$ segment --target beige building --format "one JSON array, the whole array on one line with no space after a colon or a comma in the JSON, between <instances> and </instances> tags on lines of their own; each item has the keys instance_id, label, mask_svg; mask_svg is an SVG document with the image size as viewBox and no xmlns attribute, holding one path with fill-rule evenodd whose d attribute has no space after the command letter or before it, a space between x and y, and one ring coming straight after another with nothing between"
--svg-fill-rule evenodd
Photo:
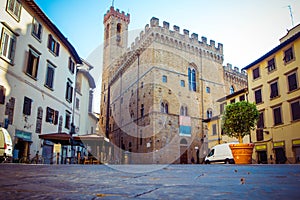
<instances>
[{"instance_id":1,"label":"beige building","mask_svg":"<svg viewBox=\"0 0 300 200\"><path fill-rule=\"evenodd\" d=\"M222 115L225 109L226 105L237 102L242 101L248 101L248 89L244 88L217 100L216 104L220 105L220 111L219 115L214 116L214 117L203 120L206 124L205 129L207 137L208 143L208 148L210 149L214 146L219 144L233 142L238 142L237 138L233 138L223 134L222 127L222 119L223 115ZM249 143L251 140L250 136L245 136L243 139L243 143Z\"/></svg>"},{"instance_id":2,"label":"beige building","mask_svg":"<svg viewBox=\"0 0 300 200\"><path fill-rule=\"evenodd\" d=\"M130 15L115 9L111 7L104 17L104 36L103 73L100 118L99 122L102 130L115 146L113 154L116 163L183 163L200 162L207 152L207 141L202 120L215 115L220 112L215 100L247 86L246 75L229 66L223 67L223 45L212 40L207 44L207 37L198 38L198 34L194 33L190 35L188 30L184 29L182 34L179 27L174 25L172 31L168 22L163 22L163 26L159 26L159 19L153 17L149 23L128 49L128 26L130 22Z\"/></svg>"},{"instance_id":3,"label":"beige building","mask_svg":"<svg viewBox=\"0 0 300 200\"><path fill-rule=\"evenodd\" d=\"M87 64L81 60L73 46L41 10L33 0L0 0L0 27L1 31L0 62L0 124L8 130L13 140L15 159L25 156L33 156L38 152L44 156L50 158L53 152L53 142L38 139L40 135L52 133L62 133L69 134L71 130L71 123L74 122L77 134L84 134L92 132L96 129L97 120L93 117L89 118L88 105L89 91L94 87L88 72L92 67L84 68ZM78 72L78 78L82 80L81 85L81 90L75 94L76 74L76 70L78 66L83 66ZM63 147L62 151L62 155L67 157L69 147ZM88 124L82 121L90 118Z\"/></svg>"},{"instance_id":4,"label":"beige building","mask_svg":"<svg viewBox=\"0 0 300 200\"><path fill-rule=\"evenodd\" d=\"M299 82L300 72L299 68L300 64L300 24L287 32L284 37L280 39L280 44L255 61L244 68L248 74L249 101L257 103L257 107L260 112L260 116L256 131L251 133L251 138L255 145L255 151L252 157L259 163L300 163L300 89Z\"/></svg>"}]
</instances>

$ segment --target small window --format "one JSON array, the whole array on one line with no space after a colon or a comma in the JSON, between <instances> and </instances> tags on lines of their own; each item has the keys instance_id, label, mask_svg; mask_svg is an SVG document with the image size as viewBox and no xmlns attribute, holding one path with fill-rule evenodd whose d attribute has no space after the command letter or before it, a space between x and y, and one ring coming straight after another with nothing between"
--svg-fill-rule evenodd
<instances>
[{"instance_id":1,"label":"small window","mask_svg":"<svg viewBox=\"0 0 300 200\"><path fill-rule=\"evenodd\" d=\"M55 125L59 122L58 121L59 112L49 107L47 107L46 116L46 122L48 122Z\"/></svg>"},{"instance_id":2,"label":"small window","mask_svg":"<svg viewBox=\"0 0 300 200\"><path fill-rule=\"evenodd\" d=\"M256 89L258 90L254 91L255 95L255 103L257 104L262 103L262 94L261 89Z\"/></svg>"},{"instance_id":3,"label":"small window","mask_svg":"<svg viewBox=\"0 0 300 200\"><path fill-rule=\"evenodd\" d=\"M274 82L270 84L270 93L271 91L270 96L271 99L279 96L278 87L278 82L276 82L278 81Z\"/></svg>"},{"instance_id":4,"label":"small window","mask_svg":"<svg viewBox=\"0 0 300 200\"><path fill-rule=\"evenodd\" d=\"M217 128L216 124L213 124L212 127L212 135L217 135Z\"/></svg>"},{"instance_id":5,"label":"small window","mask_svg":"<svg viewBox=\"0 0 300 200\"><path fill-rule=\"evenodd\" d=\"M49 34L48 39L48 49L57 56L59 56L59 54L60 44L55 40L51 34Z\"/></svg>"},{"instance_id":6,"label":"small window","mask_svg":"<svg viewBox=\"0 0 300 200\"><path fill-rule=\"evenodd\" d=\"M33 18L32 27L32 34L34 37L40 41L42 36L42 24L35 18Z\"/></svg>"},{"instance_id":7,"label":"small window","mask_svg":"<svg viewBox=\"0 0 300 200\"><path fill-rule=\"evenodd\" d=\"M267 65L268 71L269 72L270 72L276 69L275 60L273 57L272 59L268 61L268 67Z\"/></svg>"},{"instance_id":8,"label":"small window","mask_svg":"<svg viewBox=\"0 0 300 200\"><path fill-rule=\"evenodd\" d=\"M206 93L210 93L210 87L206 87Z\"/></svg>"},{"instance_id":9,"label":"small window","mask_svg":"<svg viewBox=\"0 0 300 200\"><path fill-rule=\"evenodd\" d=\"M1 39L0 54L2 58L12 64L13 64L14 60L16 44L16 35L7 29L3 28L2 31Z\"/></svg>"},{"instance_id":10,"label":"small window","mask_svg":"<svg viewBox=\"0 0 300 200\"><path fill-rule=\"evenodd\" d=\"M29 98L25 96L24 98L23 109L23 114L26 115L31 115L31 111L32 99Z\"/></svg>"},{"instance_id":11,"label":"small window","mask_svg":"<svg viewBox=\"0 0 300 200\"><path fill-rule=\"evenodd\" d=\"M188 110L187 106L181 106L180 111L180 115L183 116L188 116Z\"/></svg>"},{"instance_id":12,"label":"small window","mask_svg":"<svg viewBox=\"0 0 300 200\"><path fill-rule=\"evenodd\" d=\"M235 91L233 84L230 88L230 94L233 94Z\"/></svg>"},{"instance_id":13,"label":"small window","mask_svg":"<svg viewBox=\"0 0 300 200\"><path fill-rule=\"evenodd\" d=\"M257 129L256 132L256 140L259 141L263 141L264 140L263 129Z\"/></svg>"},{"instance_id":14,"label":"small window","mask_svg":"<svg viewBox=\"0 0 300 200\"><path fill-rule=\"evenodd\" d=\"M66 97L65 97L67 101L71 103L72 101L73 94L73 90L72 83L70 79L68 79L66 85L66 95L65 93Z\"/></svg>"},{"instance_id":15,"label":"small window","mask_svg":"<svg viewBox=\"0 0 300 200\"><path fill-rule=\"evenodd\" d=\"M71 59L73 58L69 57L69 70L70 70L72 74L74 74L75 68L75 62Z\"/></svg>"},{"instance_id":16,"label":"small window","mask_svg":"<svg viewBox=\"0 0 300 200\"><path fill-rule=\"evenodd\" d=\"M185 82L186 81L182 80L180 82L181 87L185 87Z\"/></svg>"},{"instance_id":17,"label":"small window","mask_svg":"<svg viewBox=\"0 0 300 200\"><path fill-rule=\"evenodd\" d=\"M210 107L207 111L207 119L211 119L213 114L212 111L212 109Z\"/></svg>"},{"instance_id":18,"label":"small window","mask_svg":"<svg viewBox=\"0 0 300 200\"><path fill-rule=\"evenodd\" d=\"M263 129L264 127L264 112L260 112L259 114L259 118L257 122L257 128Z\"/></svg>"},{"instance_id":19,"label":"small window","mask_svg":"<svg viewBox=\"0 0 300 200\"><path fill-rule=\"evenodd\" d=\"M253 69L252 73L253 71L253 80L254 80L260 77L260 71L258 66L257 68Z\"/></svg>"},{"instance_id":20,"label":"small window","mask_svg":"<svg viewBox=\"0 0 300 200\"><path fill-rule=\"evenodd\" d=\"M38 69L39 59L40 56L39 53L38 53L32 49L29 49L28 60L26 72L26 74L30 76L35 79L37 78Z\"/></svg>"},{"instance_id":21,"label":"small window","mask_svg":"<svg viewBox=\"0 0 300 200\"><path fill-rule=\"evenodd\" d=\"M280 106L278 107L273 108L274 123L274 125L277 125L282 124L281 108Z\"/></svg>"},{"instance_id":22,"label":"small window","mask_svg":"<svg viewBox=\"0 0 300 200\"><path fill-rule=\"evenodd\" d=\"M220 114L222 114L223 113L225 109L226 103L222 103L221 105L220 103Z\"/></svg>"},{"instance_id":23,"label":"small window","mask_svg":"<svg viewBox=\"0 0 300 200\"><path fill-rule=\"evenodd\" d=\"M298 99L290 103L291 108L292 120L293 121L299 120L300 118L300 99Z\"/></svg>"},{"instance_id":24,"label":"small window","mask_svg":"<svg viewBox=\"0 0 300 200\"><path fill-rule=\"evenodd\" d=\"M51 89L55 88L53 87L54 85L54 80L55 68L51 63L47 63L47 72L46 77L45 86Z\"/></svg>"},{"instance_id":25,"label":"small window","mask_svg":"<svg viewBox=\"0 0 300 200\"><path fill-rule=\"evenodd\" d=\"M233 100L230 100L230 104L232 104L236 102L235 99L231 99Z\"/></svg>"},{"instance_id":26,"label":"small window","mask_svg":"<svg viewBox=\"0 0 300 200\"><path fill-rule=\"evenodd\" d=\"M294 72L292 73L287 76L288 80L288 86L289 92L293 91L297 89L298 89L297 77L296 72Z\"/></svg>"},{"instance_id":27,"label":"small window","mask_svg":"<svg viewBox=\"0 0 300 200\"><path fill-rule=\"evenodd\" d=\"M162 82L166 83L167 81L167 76L163 75L162 78Z\"/></svg>"},{"instance_id":28,"label":"small window","mask_svg":"<svg viewBox=\"0 0 300 200\"><path fill-rule=\"evenodd\" d=\"M168 104L169 103L163 102L161 104L161 112L164 113L168 114Z\"/></svg>"},{"instance_id":29,"label":"small window","mask_svg":"<svg viewBox=\"0 0 300 200\"><path fill-rule=\"evenodd\" d=\"M144 83L142 81L141 83L141 88L145 87L144 86Z\"/></svg>"},{"instance_id":30,"label":"small window","mask_svg":"<svg viewBox=\"0 0 300 200\"><path fill-rule=\"evenodd\" d=\"M245 101L245 95L241 95L240 97L239 95L239 101Z\"/></svg>"},{"instance_id":31,"label":"small window","mask_svg":"<svg viewBox=\"0 0 300 200\"><path fill-rule=\"evenodd\" d=\"M21 10L22 6L20 2L20 0L8 0L7 2L7 6L6 8L7 12L11 14L12 17L18 21L20 20Z\"/></svg>"},{"instance_id":32,"label":"small window","mask_svg":"<svg viewBox=\"0 0 300 200\"><path fill-rule=\"evenodd\" d=\"M283 59L285 63L285 64L293 60L294 58L293 48L292 47L284 51L284 59Z\"/></svg>"},{"instance_id":33,"label":"small window","mask_svg":"<svg viewBox=\"0 0 300 200\"><path fill-rule=\"evenodd\" d=\"M65 127L66 129L70 129L71 125L71 112L67 111L66 110L65 119Z\"/></svg>"}]
</instances>

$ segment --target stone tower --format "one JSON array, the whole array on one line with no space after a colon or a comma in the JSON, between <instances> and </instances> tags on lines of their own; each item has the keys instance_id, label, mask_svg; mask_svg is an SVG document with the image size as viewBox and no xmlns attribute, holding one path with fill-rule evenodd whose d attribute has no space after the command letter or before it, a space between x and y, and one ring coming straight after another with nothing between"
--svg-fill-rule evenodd
<instances>
[{"instance_id":1,"label":"stone tower","mask_svg":"<svg viewBox=\"0 0 300 200\"><path fill-rule=\"evenodd\" d=\"M128 44L128 26L130 22L130 15L119 11L119 9L114 10L114 7L110 7L110 8L104 16L104 22L103 20L104 28L104 38L103 61L102 84L101 95L100 118L100 126L102 130L102 133L107 133L105 129L107 115L107 102L109 101L108 90L109 78L111 69L114 62L126 51Z\"/></svg>"}]
</instances>

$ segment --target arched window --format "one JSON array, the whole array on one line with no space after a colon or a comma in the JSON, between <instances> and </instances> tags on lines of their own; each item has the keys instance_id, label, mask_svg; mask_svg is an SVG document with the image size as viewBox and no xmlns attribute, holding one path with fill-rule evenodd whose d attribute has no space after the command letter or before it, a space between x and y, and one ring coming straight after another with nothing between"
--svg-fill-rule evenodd
<instances>
[{"instance_id":1,"label":"arched window","mask_svg":"<svg viewBox=\"0 0 300 200\"><path fill-rule=\"evenodd\" d=\"M210 107L207 111L207 117L208 119L212 118L212 109Z\"/></svg>"},{"instance_id":2,"label":"arched window","mask_svg":"<svg viewBox=\"0 0 300 200\"><path fill-rule=\"evenodd\" d=\"M189 86L189 90L194 91L196 91L196 73L195 69L191 68L188 68L188 78Z\"/></svg>"},{"instance_id":3,"label":"arched window","mask_svg":"<svg viewBox=\"0 0 300 200\"><path fill-rule=\"evenodd\" d=\"M109 27L110 29L109 24L107 24L105 32L105 43L108 44L108 40L109 42L108 38L109 40Z\"/></svg>"},{"instance_id":4,"label":"arched window","mask_svg":"<svg viewBox=\"0 0 300 200\"><path fill-rule=\"evenodd\" d=\"M189 143L187 141L184 137L182 140L181 138L180 144L185 146L186 145Z\"/></svg>"},{"instance_id":5,"label":"arched window","mask_svg":"<svg viewBox=\"0 0 300 200\"><path fill-rule=\"evenodd\" d=\"M181 106L180 111L180 115L183 116L187 116L188 114L188 110L187 106Z\"/></svg>"},{"instance_id":6,"label":"arched window","mask_svg":"<svg viewBox=\"0 0 300 200\"><path fill-rule=\"evenodd\" d=\"M119 44L121 41L121 37L122 29L122 25L123 24L119 23L117 25L117 31L116 40Z\"/></svg>"},{"instance_id":7,"label":"arched window","mask_svg":"<svg viewBox=\"0 0 300 200\"><path fill-rule=\"evenodd\" d=\"M233 94L235 91L233 85L230 87L230 94Z\"/></svg>"},{"instance_id":8,"label":"arched window","mask_svg":"<svg viewBox=\"0 0 300 200\"><path fill-rule=\"evenodd\" d=\"M161 105L161 112L163 113L167 113L168 115L168 103L164 102L162 102Z\"/></svg>"}]
</instances>

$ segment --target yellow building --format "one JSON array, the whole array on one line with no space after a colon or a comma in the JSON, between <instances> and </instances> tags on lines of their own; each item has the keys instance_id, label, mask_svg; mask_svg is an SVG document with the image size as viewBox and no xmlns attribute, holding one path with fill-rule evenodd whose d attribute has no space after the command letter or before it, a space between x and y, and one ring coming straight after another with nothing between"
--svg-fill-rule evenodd
<instances>
[{"instance_id":1,"label":"yellow building","mask_svg":"<svg viewBox=\"0 0 300 200\"><path fill-rule=\"evenodd\" d=\"M218 99L216 103L220 105L220 114L216 116L203 120L206 124L205 128L208 147L210 149L214 146L219 144L233 142L237 142L239 141L235 138L229 137L228 136L223 134L222 129L222 114L224 111L226 105L240 101L248 101L248 90L249 89L245 88L219 99ZM247 136L243 138L243 142L245 143L249 143L251 141L250 136Z\"/></svg>"},{"instance_id":2,"label":"yellow building","mask_svg":"<svg viewBox=\"0 0 300 200\"><path fill-rule=\"evenodd\" d=\"M257 129L251 133L252 142L255 143L255 151L252 157L259 163L300 163L300 89L299 85L300 71L300 24L287 32L284 37L280 39L280 44L255 61L244 68L247 72L248 76L249 102L255 102L260 113L260 117L257 125Z\"/></svg>"}]
</instances>

